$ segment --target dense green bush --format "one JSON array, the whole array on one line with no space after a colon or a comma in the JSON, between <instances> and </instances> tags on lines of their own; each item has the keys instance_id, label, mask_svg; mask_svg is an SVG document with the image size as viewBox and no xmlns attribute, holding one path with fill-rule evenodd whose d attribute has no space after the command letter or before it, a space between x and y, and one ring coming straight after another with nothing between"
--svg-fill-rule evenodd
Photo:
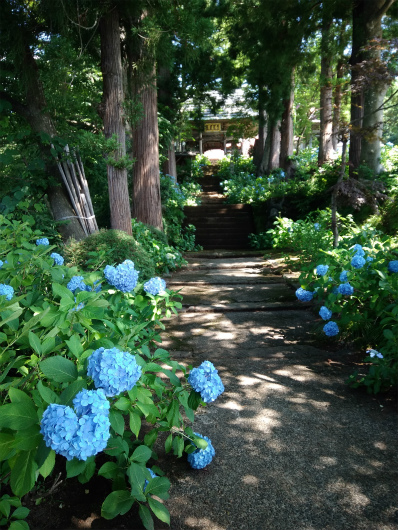
<instances>
[{"instance_id":1,"label":"dense green bush","mask_svg":"<svg viewBox=\"0 0 398 530\"><path fill-rule=\"evenodd\" d=\"M144 245L141 244L133 237L120 230L107 230L103 229L95 233L80 241L71 240L65 247L64 253L66 261L69 266L76 266L84 270L98 270L108 264L120 263L127 259L134 261L138 270L140 271L142 279L148 279L155 275L155 265L151 255L147 251Z\"/></svg>"},{"instance_id":2,"label":"dense green bush","mask_svg":"<svg viewBox=\"0 0 398 530\"><path fill-rule=\"evenodd\" d=\"M161 174L160 181L161 186L162 210L164 229L169 241L177 250L186 251L192 251L197 249L194 239L194 229L191 227L183 227L183 223L185 216L183 212L184 206L200 205L200 198L201 188L199 183L189 180L180 184L176 182L171 176Z\"/></svg>"},{"instance_id":3,"label":"dense green bush","mask_svg":"<svg viewBox=\"0 0 398 530\"><path fill-rule=\"evenodd\" d=\"M322 324L326 335L338 337L354 343L367 350L375 350L377 355L367 356L365 360L369 364L370 368L367 374L354 374L348 382L353 386L365 385L370 392L376 393L396 386L398 378L398 273L393 271L398 268L398 238L384 235L381 231L369 224L358 226L353 220L352 216L338 218L340 238L338 248L332 249L333 236L330 225L330 210L316 212L305 220L294 221L286 218L278 218L274 228L259 237L270 236L274 247L293 251L299 260L291 263L299 267L302 272L300 279L301 288L297 291L298 298L304 301L314 299L323 312L334 324Z\"/></svg>"},{"instance_id":4,"label":"dense green bush","mask_svg":"<svg viewBox=\"0 0 398 530\"><path fill-rule=\"evenodd\" d=\"M288 211L289 216L296 218L307 214L314 209L326 207L330 202L330 187L337 181L340 169L338 160L319 168L313 163L308 163L307 156L303 156L302 166L297 160L297 167L294 177L287 179L283 170L279 168L272 171L270 175L256 176L255 168L251 160L239 157L229 160L221 161L219 175L225 178L223 182L224 190L229 203L242 203L260 205L272 198L278 200L284 197L284 209Z\"/></svg>"},{"instance_id":5,"label":"dense green bush","mask_svg":"<svg viewBox=\"0 0 398 530\"><path fill-rule=\"evenodd\" d=\"M151 513L169 524L169 512L158 499L168 499L170 483L156 464L155 444L160 433L167 433L165 449L180 457L184 452L192 456L210 448L207 441L193 433L194 411L206 398L194 390L187 380L187 370L156 345L160 341L159 330L165 328L161 321L181 307L178 296L164 286L152 293L136 274L133 263L123 265L123 272L108 267L86 274L75 267L70 268L62 264L62 255L52 253L56 248L27 222L6 219L0 215L0 391L2 402L0 409L0 525L15 530L28 530L26 519L29 510L21 506L21 498L35 489L38 480L46 480L53 472L56 461L65 467L66 478L76 477L84 484L97 474L112 481L112 492L104 499L101 515L107 519L126 514L136 502L145 528L154 529ZM113 373L113 361L101 374L109 378L108 386L98 385L98 375L90 370L91 359L106 352L114 356L119 369ZM125 386L130 365L139 378ZM56 423L46 429L42 414L50 415ZM100 467L96 460L97 451L104 451ZM94 397L102 407L94 412ZM120 358L127 370L121 372ZM113 391L100 390L111 386Z\"/></svg>"}]
</instances>

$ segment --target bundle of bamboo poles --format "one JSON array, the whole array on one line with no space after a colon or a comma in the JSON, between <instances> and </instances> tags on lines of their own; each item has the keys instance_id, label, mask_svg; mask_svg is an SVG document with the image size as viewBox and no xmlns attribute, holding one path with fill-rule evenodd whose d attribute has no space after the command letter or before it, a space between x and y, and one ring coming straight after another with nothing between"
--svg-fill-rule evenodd
<instances>
[{"instance_id":1,"label":"bundle of bamboo poles","mask_svg":"<svg viewBox=\"0 0 398 530\"><path fill-rule=\"evenodd\" d=\"M89 191L88 184L85 176L83 164L77 152L70 150L68 144L64 148L65 156L61 158L56 156L56 162L63 181L68 193L77 217L86 235L89 235L99 230L96 220Z\"/></svg>"}]
</instances>

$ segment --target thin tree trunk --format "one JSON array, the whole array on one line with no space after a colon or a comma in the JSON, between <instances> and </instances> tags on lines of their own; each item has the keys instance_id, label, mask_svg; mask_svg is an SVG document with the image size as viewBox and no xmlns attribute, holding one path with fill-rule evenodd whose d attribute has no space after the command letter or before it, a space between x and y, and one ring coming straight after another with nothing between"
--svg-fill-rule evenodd
<instances>
[{"instance_id":1,"label":"thin tree trunk","mask_svg":"<svg viewBox=\"0 0 398 530\"><path fill-rule=\"evenodd\" d=\"M177 174L176 161L175 150L174 141L171 141L167 151L167 159L163 164L163 173L172 176L175 180L177 183Z\"/></svg>"},{"instance_id":2,"label":"thin tree trunk","mask_svg":"<svg viewBox=\"0 0 398 530\"><path fill-rule=\"evenodd\" d=\"M289 99L284 100L284 110L281 122L281 132L280 155L279 166L286 171L289 176L292 168L292 163L290 159L293 154L293 114L292 116L294 100L294 68L292 74L292 82Z\"/></svg>"},{"instance_id":3,"label":"thin tree trunk","mask_svg":"<svg viewBox=\"0 0 398 530\"><path fill-rule=\"evenodd\" d=\"M265 144L267 133L267 116L260 99L259 109L258 124L258 138L255 142L253 154L253 162L257 169L257 174L260 174L260 167L262 163L264 152Z\"/></svg>"},{"instance_id":4,"label":"thin tree trunk","mask_svg":"<svg viewBox=\"0 0 398 530\"><path fill-rule=\"evenodd\" d=\"M132 229L128 187L127 170L125 164L126 155L125 136L125 126L123 115L124 94L123 89L123 73L122 69L119 18L119 13L115 7L110 12L103 16L100 21L101 49L101 67L103 78L103 89L104 129L106 138L115 137L118 145L113 154L116 164L108 164L107 169L111 223L111 228L122 230L131 235ZM121 164L118 168L117 160Z\"/></svg>"},{"instance_id":5,"label":"thin tree trunk","mask_svg":"<svg viewBox=\"0 0 398 530\"><path fill-rule=\"evenodd\" d=\"M157 97L155 67L153 66L151 79L143 82L141 76L138 75L135 84L137 101L141 102L143 114L140 121L133 126L133 155L135 160L134 169L133 192L133 215L140 221L163 230L161 207L159 168L159 152L158 148L159 138L157 115Z\"/></svg>"},{"instance_id":6,"label":"thin tree trunk","mask_svg":"<svg viewBox=\"0 0 398 530\"><path fill-rule=\"evenodd\" d=\"M162 66L158 68L159 72L158 85L159 85L158 94L158 100L159 106L168 120L172 123L175 122L176 111L174 105L171 82L171 71L169 66ZM177 181L177 173L175 152L174 139L171 139L166 151L163 154L167 157L162 167L163 173L170 175Z\"/></svg>"},{"instance_id":7,"label":"thin tree trunk","mask_svg":"<svg viewBox=\"0 0 398 530\"><path fill-rule=\"evenodd\" d=\"M332 158L333 151L332 136L332 128L333 124L332 117L332 94L333 90L332 83L332 60L329 49L331 23L329 22L322 26L321 48L322 52L321 57L321 62L320 105L320 132L318 158L318 165L321 165L328 161Z\"/></svg>"},{"instance_id":8,"label":"thin tree trunk","mask_svg":"<svg viewBox=\"0 0 398 530\"><path fill-rule=\"evenodd\" d=\"M338 248L339 237L337 221L337 197L339 189L339 186L343 179L345 175L346 157L347 139L344 137L343 142L342 159L341 163L340 172L338 180L333 189L331 199L331 223L333 235L333 248Z\"/></svg>"},{"instance_id":9,"label":"thin tree trunk","mask_svg":"<svg viewBox=\"0 0 398 530\"><path fill-rule=\"evenodd\" d=\"M344 69L344 62L341 58L338 62L336 70L336 84L334 88L333 101L333 124L332 143L334 151L337 151L338 139L339 132L340 128L341 104L342 98L342 88Z\"/></svg>"}]
</instances>

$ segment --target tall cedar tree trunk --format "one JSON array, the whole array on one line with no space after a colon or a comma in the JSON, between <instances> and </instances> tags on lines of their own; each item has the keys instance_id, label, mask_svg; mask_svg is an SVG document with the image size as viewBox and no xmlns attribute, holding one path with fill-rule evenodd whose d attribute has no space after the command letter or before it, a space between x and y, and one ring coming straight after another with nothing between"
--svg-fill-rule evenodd
<instances>
[{"instance_id":1,"label":"tall cedar tree trunk","mask_svg":"<svg viewBox=\"0 0 398 530\"><path fill-rule=\"evenodd\" d=\"M262 95L263 89L259 88L259 98L258 121L258 139L256 139L253 152L253 162L257 170L257 175L263 174L262 167L261 169L263 158L264 152L267 133L267 117L263 102L263 97Z\"/></svg>"},{"instance_id":2,"label":"tall cedar tree trunk","mask_svg":"<svg viewBox=\"0 0 398 530\"><path fill-rule=\"evenodd\" d=\"M320 132L318 158L318 164L320 166L331 159L333 154L332 134L333 130L332 109L332 99L333 89L332 78L333 74L332 67L332 58L329 49L331 22L327 22L322 24L321 51L321 71L320 75L321 79L320 86Z\"/></svg>"},{"instance_id":3,"label":"tall cedar tree trunk","mask_svg":"<svg viewBox=\"0 0 398 530\"><path fill-rule=\"evenodd\" d=\"M123 159L126 155L125 136L125 125L123 115L124 94L123 89L123 75L121 57L121 47L118 9L114 8L100 19L101 51L101 67L103 79L103 96L102 105L105 137L108 139L115 135L118 145L112 156L117 160ZM132 229L128 187L127 170L122 161L120 168L113 165L107 164L107 170L110 208L111 228L121 230L131 235Z\"/></svg>"},{"instance_id":4,"label":"tall cedar tree trunk","mask_svg":"<svg viewBox=\"0 0 398 530\"><path fill-rule=\"evenodd\" d=\"M342 93L342 87L344 71L344 63L343 59L340 59L337 64L336 73L336 83L334 88L333 99L333 126L332 141L333 149L337 152L337 146L339 138L340 122L341 111Z\"/></svg>"},{"instance_id":5,"label":"tall cedar tree trunk","mask_svg":"<svg viewBox=\"0 0 398 530\"><path fill-rule=\"evenodd\" d=\"M174 111L175 116L175 109L173 109L173 101L172 92L170 88L171 72L169 67L159 67L159 83L158 98L159 104L163 105L166 111L169 115L169 119L171 118L170 114ZM177 181L177 173L174 140L172 138L167 148L166 157L167 157L162 166L163 173L170 175Z\"/></svg>"},{"instance_id":6,"label":"tall cedar tree trunk","mask_svg":"<svg viewBox=\"0 0 398 530\"><path fill-rule=\"evenodd\" d=\"M376 176L381 172L381 143L383 123L383 104L389 82L389 76L387 70L382 79L365 87L364 92L364 113L362 126L364 133L362 138L361 163L368 166ZM381 16L370 23L372 35L376 38L382 38ZM380 64L381 60L381 51L376 47L367 54L367 59Z\"/></svg>"},{"instance_id":7,"label":"tall cedar tree trunk","mask_svg":"<svg viewBox=\"0 0 398 530\"><path fill-rule=\"evenodd\" d=\"M134 81L136 101L142 104L142 118L133 126L133 156L135 160L134 169L133 192L133 216L143 223L151 225L158 229L163 230L160 188L159 163L159 140L157 108L156 69L153 65L151 78L145 80L137 73Z\"/></svg>"},{"instance_id":8,"label":"tall cedar tree trunk","mask_svg":"<svg viewBox=\"0 0 398 530\"><path fill-rule=\"evenodd\" d=\"M24 83L24 87L26 95L26 105L16 101L10 100L13 106L13 110L25 118L29 124L33 132L38 134L45 133L52 137L56 136L56 131L55 126L49 114L45 112L46 102L42 85L39 76L39 72L36 63L29 45L26 45L21 58L21 66L24 72L20 79ZM49 146L40 143L39 148L43 156L43 160L45 163L45 171L51 181L60 183L50 185L46 188L46 192L53 218L57 221L67 219L69 223L60 225L58 229L65 241L72 237L77 240L83 239L85 235L80 223L76 217L76 213L73 208L66 191L62 183L60 174L55 162L50 152Z\"/></svg>"},{"instance_id":9,"label":"tall cedar tree trunk","mask_svg":"<svg viewBox=\"0 0 398 530\"><path fill-rule=\"evenodd\" d=\"M293 115L292 115L294 100L294 68L292 74L292 81L289 98L285 99L283 103L284 109L281 122L281 131L280 154L279 167L286 171L287 176L291 176L292 168L292 161L288 159L293 156Z\"/></svg>"},{"instance_id":10,"label":"tall cedar tree trunk","mask_svg":"<svg viewBox=\"0 0 398 530\"><path fill-rule=\"evenodd\" d=\"M272 125L268 130L268 135L270 139L269 146L268 172L269 173L274 169L279 167L280 154L281 138L280 126L281 128L281 120L277 120L277 122Z\"/></svg>"},{"instance_id":11,"label":"tall cedar tree trunk","mask_svg":"<svg viewBox=\"0 0 398 530\"><path fill-rule=\"evenodd\" d=\"M352 26L353 30L352 45L352 52L350 60L351 70L351 85L352 89L351 102L351 125L350 138L349 161L350 177L357 178L357 170L361 162L361 131L363 116L372 113L370 108L368 112L367 104L373 106L374 98L368 96L366 102L364 98L364 91L359 82L360 71L357 65L366 59L366 53L362 48L374 38L380 36L381 19L395 0L356 0L352 14ZM365 156L368 160L369 149ZM374 164L370 159L371 165ZM380 92L384 91L383 87Z\"/></svg>"}]
</instances>

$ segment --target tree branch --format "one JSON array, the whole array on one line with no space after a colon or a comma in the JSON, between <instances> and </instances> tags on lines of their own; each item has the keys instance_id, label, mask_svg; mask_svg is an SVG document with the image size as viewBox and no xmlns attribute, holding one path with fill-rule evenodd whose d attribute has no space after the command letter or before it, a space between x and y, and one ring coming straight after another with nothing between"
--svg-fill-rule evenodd
<instances>
[{"instance_id":1,"label":"tree branch","mask_svg":"<svg viewBox=\"0 0 398 530\"><path fill-rule=\"evenodd\" d=\"M383 16L388 10L395 1L396 0L385 0L384 4L382 5L375 15L375 18L379 18Z\"/></svg>"}]
</instances>

